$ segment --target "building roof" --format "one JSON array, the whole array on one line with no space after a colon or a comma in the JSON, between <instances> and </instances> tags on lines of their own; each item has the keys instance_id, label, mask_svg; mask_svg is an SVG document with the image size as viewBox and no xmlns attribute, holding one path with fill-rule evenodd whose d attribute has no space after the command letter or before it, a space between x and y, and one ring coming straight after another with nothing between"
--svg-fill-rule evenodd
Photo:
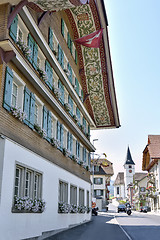
<instances>
[{"instance_id":1,"label":"building roof","mask_svg":"<svg viewBox=\"0 0 160 240\"><path fill-rule=\"evenodd\" d=\"M112 164L109 160L105 159L92 160L94 159L91 160L92 164L94 161L94 166L98 166L100 167L98 172L94 171L94 175L110 175L110 176L114 175L113 166L113 162Z\"/></svg>"},{"instance_id":2,"label":"building roof","mask_svg":"<svg viewBox=\"0 0 160 240\"><path fill-rule=\"evenodd\" d=\"M128 145L126 160L125 159L125 164L135 165L134 160L133 162L132 158L129 147Z\"/></svg>"},{"instance_id":3,"label":"building roof","mask_svg":"<svg viewBox=\"0 0 160 240\"><path fill-rule=\"evenodd\" d=\"M149 170L150 167L153 166L156 160L156 159L160 159L160 135L148 135L148 143L145 148L143 152L143 156L142 167L143 170Z\"/></svg>"},{"instance_id":4,"label":"building roof","mask_svg":"<svg viewBox=\"0 0 160 240\"><path fill-rule=\"evenodd\" d=\"M147 173L140 172L136 172L134 175L134 180L136 181L140 181L145 177L147 176Z\"/></svg>"},{"instance_id":5,"label":"building roof","mask_svg":"<svg viewBox=\"0 0 160 240\"><path fill-rule=\"evenodd\" d=\"M59 11L68 18L67 26L70 31L72 41L90 34L95 32L103 27L103 36L99 48L93 48L85 47L79 44L75 43L78 55L79 63L79 74L81 78L81 81L84 94L84 103L89 114L94 124L93 124L92 128L116 128L120 127L120 124L118 110L114 82L111 59L109 44L108 31L108 23L106 13L104 6L104 0L99 1L91 0L89 1L89 5L87 0L68 0L64 1L56 0L44 0L40 1L36 0L29 0L28 6L37 12L48 11ZM14 0L10 0L9 2L14 5L18 4L15 8L16 13L18 13L27 1ZM8 2L8 0L2 0L1 4Z\"/></svg>"},{"instance_id":6,"label":"building roof","mask_svg":"<svg viewBox=\"0 0 160 240\"><path fill-rule=\"evenodd\" d=\"M124 184L124 172L120 172L118 173L113 185L119 185Z\"/></svg>"}]
</instances>

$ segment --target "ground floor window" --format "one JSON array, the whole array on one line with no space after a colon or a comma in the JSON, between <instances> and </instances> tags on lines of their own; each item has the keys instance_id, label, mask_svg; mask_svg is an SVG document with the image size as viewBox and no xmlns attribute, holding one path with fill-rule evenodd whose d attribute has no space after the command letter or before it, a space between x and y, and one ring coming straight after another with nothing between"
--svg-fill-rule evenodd
<instances>
[{"instance_id":1,"label":"ground floor window","mask_svg":"<svg viewBox=\"0 0 160 240\"><path fill-rule=\"evenodd\" d=\"M68 183L61 181L59 181L59 197L58 208L58 212L61 213L68 213L69 211L68 196Z\"/></svg>"},{"instance_id":2,"label":"ground floor window","mask_svg":"<svg viewBox=\"0 0 160 240\"><path fill-rule=\"evenodd\" d=\"M18 211L24 211L37 212L41 212L43 211L45 207L45 203L42 199L42 173L41 173L30 168L25 166L22 166L19 164L16 165L15 174L14 194L14 203L13 210Z\"/></svg>"}]
</instances>

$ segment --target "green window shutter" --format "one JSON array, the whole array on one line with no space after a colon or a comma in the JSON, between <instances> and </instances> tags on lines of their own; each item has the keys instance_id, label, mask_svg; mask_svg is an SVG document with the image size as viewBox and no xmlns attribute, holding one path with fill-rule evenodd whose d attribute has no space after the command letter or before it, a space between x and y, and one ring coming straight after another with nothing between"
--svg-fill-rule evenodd
<instances>
[{"instance_id":1,"label":"green window shutter","mask_svg":"<svg viewBox=\"0 0 160 240\"><path fill-rule=\"evenodd\" d=\"M13 73L11 69L7 66L6 68L5 79L5 88L4 93L3 106L6 110L10 111L11 107L11 99L12 91L13 77Z\"/></svg>"},{"instance_id":2,"label":"green window shutter","mask_svg":"<svg viewBox=\"0 0 160 240\"><path fill-rule=\"evenodd\" d=\"M103 178L101 178L101 184L103 184Z\"/></svg>"},{"instance_id":3,"label":"green window shutter","mask_svg":"<svg viewBox=\"0 0 160 240\"><path fill-rule=\"evenodd\" d=\"M79 159L80 157L80 144L77 140L76 142L76 155Z\"/></svg>"},{"instance_id":4,"label":"green window shutter","mask_svg":"<svg viewBox=\"0 0 160 240\"><path fill-rule=\"evenodd\" d=\"M67 43L69 50L70 48L70 35L68 31L67 36Z\"/></svg>"},{"instance_id":5,"label":"green window shutter","mask_svg":"<svg viewBox=\"0 0 160 240\"><path fill-rule=\"evenodd\" d=\"M88 156L88 164L90 167L91 161L91 156L89 151Z\"/></svg>"},{"instance_id":6,"label":"green window shutter","mask_svg":"<svg viewBox=\"0 0 160 240\"><path fill-rule=\"evenodd\" d=\"M64 53L62 49L61 52L61 66L64 70Z\"/></svg>"},{"instance_id":7,"label":"green window shutter","mask_svg":"<svg viewBox=\"0 0 160 240\"><path fill-rule=\"evenodd\" d=\"M67 136L67 148L70 152L70 133L68 131Z\"/></svg>"},{"instance_id":8,"label":"green window shutter","mask_svg":"<svg viewBox=\"0 0 160 240\"><path fill-rule=\"evenodd\" d=\"M73 116L73 101L71 97L70 96L69 94L68 99L68 103L69 103L71 107L71 111L70 112L71 116Z\"/></svg>"},{"instance_id":9,"label":"green window shutter","mask_svg":"<svg viewBox=\"0 0 160 240\"><path fill-rule=\"evenodd\" d=\"M35 95L32 93L30 93L30 105L29 120L29 127L33 129L34 127L34 118L35 104Z\"/></svg>"},{"instance_id":10,"label":"green window shutter","mask_svg":"<svg viewBox=\"0 0 160 240\"><path fill-rule=\"evenodd\" d=\"M58 61L60 64L63 69L64 67L64 53L60 45L58 43Z\"/></svg>"},{"instance_id":11,"label":"green window shutter","mask_svg":"<svg viewBox=\"0 0 160 240\"><path fill-rule=\"evenodd\" d=\"M72 155L73 149L73 138L71 133L70 136L70 151Z\"/></svg>"},{"instance_id":12,"label":"green window shutter","mask_svg":"<svg viewBox=\"0 0 160 240\"><path fill-rule=\"evenodd\" d=\"M79 97L79 83L77 78L75 78L75 82L76 88L75 89Z\"/></svg>"},{"instance_id":13,"label":"green window shutter","mask_svg":"<svg viewBox=\"0 0 160 240\"><path fill-rule=\"evenodd\" d=\"M25 112L27 117L26 118L24 121L25 124L29 126L30 120L30 97L31 93L29 89L26 87L25 86L24 93L24 112Z\"/></svg>"},{"instance_id":14,"label":"green window shutter","mask_svg":"<svg viewBox=\"0 0 160 240\"><path fill-rule=\"evenodd\" d=\"M52 51L54 50L53 43L53 32L51 28L49 26L49 33L48 42L49 46Z\"/></svg>"},{"instance_id":15,"label":"green window shutter","mask_svg":"<svg viewBox=\"0 0 160 240\"><path fill-rule=\"evenodd\" d=\"M44 105L43 110L43 125L42 126L43 128L46 132L47 135L47 117L48 111L46 107Z\"/></svg>"},{"instance_id":16,"label":"green window shutter","mask_svg":"<svg viewBox=\"0 0 160 240\"><path fill-rule=\"evenodd\" d=\"M86 150L87 149L83 148L83 162L86 162Z\"/></svg>"},{"instance_id":17,"label":"green window shutter","mask_svg":"<svg viewBox=\"0 0 160 240\"><path fill-rule=\"evenodd\" d=\"M14 18L9 30L9 34L14 41L15 42L16 42L17 36L17 30L18 20L18 16L17 14L15 18Z\"/></svg>"},{"instance_id":18,"label":"green window shutter","mask_svg":"<svg viewBox=\"0 0 160 240\"><path fill-rule=\"evenodd\" d=\"M90 137L90 126L88 124L88 134Z\"/></svg>"},{"instance_id":19,"label":"green window shutter","mask_svg":"<svg viewBox=\"0 0 160 240\"><path fill-rule=\"evenodd\" d=\"M31 35L29 33L28 35L28 47L29 47L31 52L29 57L28 58L29 61L32 65L33 59L34 49L34 45L35 43Z\"/></svg>"},{"instance_id":20,"label":"green window shutter","mask_svg":"<svg viewBox=\"0 0 160 240\"><path fill-rule=\"evenodd\" d=\"M63 147L63 126L64 125L60 124L60 138L61 146L61 150Z\"/></svg>"},{"instance_id":21,"label":"green window shutter","mask_svg":"<svg viewBox=\"0 0 160 240\"><path fill-rule=\"evenodd\" d=\"M46 83L52 91L53 83L53 71L48 61L46 59L45 65L45 69L47 76L48 79L47 79Z\"/></svg>"},{"instance_id":22,"label":"green window shutter","mask_svg":"<svg viewBox=\"0 0 160 240\"><path fill-rule=\"evenodd\" d=\"M83 119L83 123L85 134L86 132L86 121L84 117Z\"/></svg>"},{"instance_id":23,"label":"green window shutter","mask_svg":"<svg viewBox=\"0 0 160 240\"><path fill-rule=\"evenodd\" d=\"M50 142L51 136L52 121L51 113L49 110L48 112L47 125L47 140L49 140Z\"/></svg>"},{"instance_id":24,"label":"green window shutter","mask_svg":"<svg viewBox=\"0 0 160 240\"><path fill-rule=\"evenodd\" d=\"M94 178L94 184L96 184L96 178ZM96 191L95 189L94 191Z\"/></svg>"},{"instance_id":25,"label":"green window shutter","mask_svg":"<svg viewBox=\"0 0 160 240\"><path fill-rule=\"evenodd\" d=\"M32 63L34 68L37 70L37 64L38 50L38 44L37 46L36 42L34 42L33 55L33 62Z\"/></svg>"},{"instance_id":26,"label":"green window shutter","mask_svg":"<svg viewBox=\"0 0 160 240\"><path fill-rule=\"evenodd\" d=\"M70 51L72 55L72 53L73 43L70 37Z\"/></svg>"},{"instance_id":27,"label":"green window shutter","mask_svg":"<svg viewBox=\"0 0 160 240\"><path fill-rule=\"evenodd\" d=\"M101 190L101 196L103 196L103 190Z\"/></svg>"},{"instance_id":28,"label":"green window shutter","mask_svg":"<svg viewBox=\"0 0 160 240\"><path fill-rule=\"evenodd\" d=\"M69 63L68 62L67 68L68 66L69 76L70 77L68 77L71 84L72 84L72 69Z\"/></svg>"},{"instance_id":29,"label":"green window shutter","mask_svg":"<svg viewBox=\"0 0 160 240\"><path fill-rule=\"evenodd\" d=\"M65 20L61 19L61 33L64 38L64 21Z\"/></svg>"},{"instance_id":30,"label":"green window shutter","mask_svg":"<svg viewBox=\"0 0 160 240\"><path fill-rule=\"evenodd\" d=\"M60 80L58 80L58 87L61 93L60 99L59 99L62 104L64 104L64 87Z\"/></svg>"},{"instance_id":31,"label":"green window shutter","mask_svg":"<svg viewBox=\"0 0 160 240\"><path fill-rule=\"evenodd\" d=\"M61 141L60 140L60 124L58 120L57 122L57 140Z\"/></svg>"},{"instance_id":32,"label":"green window shutter","mask_svg":"<svg viewBox=\"0 0 160 240\"><path fill-rule=\"evenodd\" d=\"M61 47L58 43L58 61L60 64L61 60Z\"/></svg>"},{"instance_id":33,"label":"green window shutter","mask_svg":"<svg viewBox=\"0 0 160 240\"><path fill-rule=\"evenodd\" d=\"M78 120L78 125L80 125L80 111L78 107L76 109L76 113Z\"/></svg>"},{"instance_id":34,"label":"green window shutter","mask_svg":"<svg viewBox=\"0 0 160 240\"><path fill-rule=\"evenodd\" d=\"M77 54L77 50L75 48L75 62L77 65L77 56L78 58Z\"/></svg>"}]
</instances>

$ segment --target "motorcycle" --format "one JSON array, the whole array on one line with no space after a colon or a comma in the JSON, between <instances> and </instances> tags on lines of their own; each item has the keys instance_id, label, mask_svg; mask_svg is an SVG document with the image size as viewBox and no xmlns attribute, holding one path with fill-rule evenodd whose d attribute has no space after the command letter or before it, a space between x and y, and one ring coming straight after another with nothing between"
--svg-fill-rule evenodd
<instances>
[{"instance_id":1,"label":"motorcycle","mask_svg":"<svg viewBox=\"0 0 160 240\"><path fill-rule=\"evenodd\" d=\"M131 212L131 207L127 207L126 209L126 213L129 215L131 215L132 211Z\"/></svg>"},{"instance_id":2,"label":"motorcycle","mask_svg":"<svg viewBox=\"0 0 160 240\"><path fill-rule=\"evenodd\" d=\"M96 208L97 207L93 208L92 209L92 215L93 215L97 216L98 214L98 207Z\"/></svg>"}]
</instances>

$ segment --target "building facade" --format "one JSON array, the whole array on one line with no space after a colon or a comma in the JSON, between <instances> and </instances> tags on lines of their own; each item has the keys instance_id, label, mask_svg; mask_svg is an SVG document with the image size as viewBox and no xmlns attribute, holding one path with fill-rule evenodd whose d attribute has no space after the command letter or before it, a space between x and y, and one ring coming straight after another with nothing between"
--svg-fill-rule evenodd
<instances>
[{"instance_id":1,"label":"building facade","mask_svg":"<svg viewBox=\"0 0 160 240\"><path fill-rule=\"evenodd\" d=\"M109 160L103 159L99 159L97 160L93 159L91 160L94 169L91 172L91 178L93 194L93 197L96 198L96 205L99 209L101 212L103 208L105 210L108 203L109 197L109 191L108 186L110 186L111 175L112 177L114 173L113 170L113 165Z\"/></svg>"},{"instance_id":2,"label":"building facade","mask_svg":"<svg viewBox=\"0 0 160 240\"><path fill-rule=\"evenodd\" d=\"M91 204L90 159L90 152L96 151L90 140L90 129L102 128L119 127L119 122L108 42L107 27L107 20L103 1L97 4L91 0L89 5L86 1L55 1L40 1L8 1L2 0L0 7L0 90L0 150L0 209L1 235L2 239L25 239L52 233L56 230L67 228L72 225L91 220L91 214L90 210ZM103 36L99 48L89 48L76 44L73 40L100 29L100 27L104 27Z\"/></svg>"},{"instance_id":3,"label":"building facade","mask_svg":"<svg viewBox=\"0 0 160 240\"><path fill-rule=\"evenodd\" d=\"M142 169L142 170L147 171L148 171L147 181L146 196L147 205L151 208L151 211L156 212L160 212L160 149L160 135L148 135L148 143L145 148L143 152Z\"/></svg>"}]
</instances>

